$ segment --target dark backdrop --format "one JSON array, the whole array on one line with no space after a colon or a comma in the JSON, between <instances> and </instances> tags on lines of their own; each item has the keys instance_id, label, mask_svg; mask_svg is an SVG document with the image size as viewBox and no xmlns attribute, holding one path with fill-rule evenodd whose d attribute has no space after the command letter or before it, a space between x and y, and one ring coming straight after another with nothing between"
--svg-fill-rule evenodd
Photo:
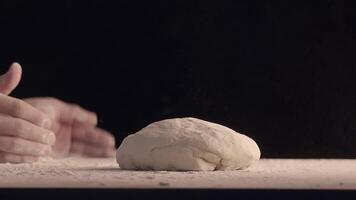
<instances>
[{"instance_id":1,"label":"dark backdrop","mask_svg":"<svg viewBox=\"0 0 356 200\"><path fill-rule=\"evenodd\" d=\"M115 133L118 144L127 135L136 131L151 122L166 118L192 116L223 124L254 138L260 146L264 157L356 157L356 133L353 127L356 123L356 75L355 61L356 45L355 2L349 1L193 1L71 1L12 1L0 1L0 60L1 72L5 72L11 62L18 61L24 66L23 82L13 94L17 97L42 96L52 96L81 105L98 113L101 126Z\"/></svg>"}]
</instances>

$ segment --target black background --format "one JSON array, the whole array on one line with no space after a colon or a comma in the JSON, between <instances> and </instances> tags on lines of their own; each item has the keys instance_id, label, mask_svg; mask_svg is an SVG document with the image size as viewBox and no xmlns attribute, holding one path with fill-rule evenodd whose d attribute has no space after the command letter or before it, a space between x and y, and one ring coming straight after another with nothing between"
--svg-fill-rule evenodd
<instances>
[{"instance_id":1,"label":"black background","mask_svg":"<svg viewBox=\"0 0 356 200\"><path fill-rule=\"evenodd\" d=\"M23 80L13 95L17 97L52 96L81 105L98 113L101 126L115 133L118 145L125 136L138 130L151 122L167 118L193 116L225 125L254 138L261 148L263 157L321 157L356 158L356 152L356 78L356 45L355 2L348 1L157 1L13 1L0 1L0 66L3 73L14 60L21 63L24 69Z\"/></svg>"}]
</instances>

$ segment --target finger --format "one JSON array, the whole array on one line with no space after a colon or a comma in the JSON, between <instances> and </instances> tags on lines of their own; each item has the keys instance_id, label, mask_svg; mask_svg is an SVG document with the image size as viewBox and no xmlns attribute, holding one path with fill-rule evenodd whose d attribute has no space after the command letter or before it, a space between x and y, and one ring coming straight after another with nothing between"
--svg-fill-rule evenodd
<instances>
[{"instance_id":1,"label":"finger","mask_svg":"<svg viewBox=\"0 0 356 200\"><path fill-rule=\"evenodd\" d=\"M51 153L51 147L48 145L41 144L36 142L34 142L19 138L6 136L0 136L0 151L15 154L21 155L38 156L42 156L47 155Z\"/></svg>"},{"instance_id":2,"label":"finger","mask_svg":"<svg viewBox=\"0 0 356 200\"><path fill-rule=\"evenodd\" d=\"M115 140L114 136L110 133L102 129L95 127L89 127L84 125L80 123L76 123L73 125L72 134L72 138L75 140L81 141L95 145L105 147L115 147Z\"/></svg>"},{"instance_id":3,"label":"finger","mask_svg":"<svg viewBox=\"0 0 356 200\"><path fill-rule=\"evenodd\" d=\"M37 98L33 99L29 98L31 99L26 99L27 102L31 102L35 104L37 104L36 107L46 111L46 113L52 113L52 117L59 120L62 124L63 123L71 124L75 122L84 123L92 126L96 126L97 124L97 117L96 113L87 110L75 104L67 103L57 99L53 98L42 98L42 101L46 101L48 102L50 101L52 106L43 106L42 107Z\"/></svg>"},{"instance_id":4,"label":"finger","mask_svg":"<svg viewBox=\"0 0 356 200\"><path fill-rule=\"evenodd\" d=\"M70 150L71 140L71 136L72 128L70 125L62 124L56 133L56 142L53 148L54 153L56 153L55 157L59 156L63 157L64 156L68 155L68 154Z\"/></svg>"},{"instance_id":5,"label":"finger","mask_svg":"<svg viewBox=\"0 0 356 200\"><path fill-rule=\"evenodd\" d=\"M35 156L28 156L13 154L5 152L1 152L0 150L0 163L29 163L38 161L39 157Z\"/></svg>"},{"instance_id":6,"label":"finger","mask_svg":"<svg viewBox=\"0 0 356 200\"><path fill-rule=\"evenodd\" d=\"M13 117L22 119L44 128L49 129L51 128L51 122L50 118L46 116L46 115L29 104L19 99L4 95L5 94L0 94L0 113L6 114Z\"/></svg>"},{"instance_id":7,"label":"finger","mask_svg":"<svg viewBox=\"0 0 356 200\"><path fill-rule=\"evenodd\" d=\"M61 102L62 106L62 111L60 114L60 120L65 123L69 123L71 124L75 122L83 123L86 124L94 126L96 126L98 121L96 113L89 111L77 105Z\"/></svg>"},{"instance_id":8,"label":"finger","mask_svg":"<svg viewBox=\"0 0 356 200\"><path fill-rule=\"evenodd\" d=\"M22 70L21 66L17 63L13 63L10 67L8 71L4 74L0 76L0 93L2 93L6 95L8 95L16 88L20 81L21 80Z\"/></svg>"},{"instance_id":9,"label":"finger","mask_svg":"<svg viewBox=\"0 0 356 200\"><path fill-rule=\"evenodd\" d=\"M55 134L52 132L46 129L37 126L24 120L7 116L4 116L0 115L0 125L1 129L0 131L0 135L7 136L17 137L49 145L53 145L55 142Z\"/></svg>"},{"instance_id":10,"label":"finger","mask_svg":"<svg viewBox=\"0 0 356 200\"><path fill-rule=\"evenodd\" d=\"M82 156L84 153L85 144L82 142L80 142L72 140L71 143L70 150L70 154L72 154Z\"/></svg>"},{"instance_id":11,"label":"finger","mask_svg":"<svg viewBox=\"0 0 356 200\"><path fill-rule=\"evenodd\" d=\"M76 140L72 141L70 152L73 154L80 155L95 157L114 157L116 153L116 152L114 148L105 148L97 146L91 145L93 144L89 144L79 141L74 141Z\"/></svg>"}]
</instances>

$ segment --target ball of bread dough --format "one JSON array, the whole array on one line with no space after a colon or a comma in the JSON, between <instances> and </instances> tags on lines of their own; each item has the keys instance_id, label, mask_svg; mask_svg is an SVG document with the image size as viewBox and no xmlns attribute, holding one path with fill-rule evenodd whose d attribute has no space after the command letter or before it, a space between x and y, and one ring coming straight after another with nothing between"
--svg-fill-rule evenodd
<instances>
[{"instance_id":1,"label":"ball of bread dough","mask_svg":"<svg viewBox=\"0 0 356 200\"><path fill-rule=\"evenodd\" d=\"M249 166L260 158L260 150L254 140L227 127L214 123L194 118L175 118L154 122L136 133L126 137L118 148L116 157L121 169L138 170L171 170L184 171L195 170L199 171L218 170L229 170L242 169Z\"/></svg>"}]
</instances>

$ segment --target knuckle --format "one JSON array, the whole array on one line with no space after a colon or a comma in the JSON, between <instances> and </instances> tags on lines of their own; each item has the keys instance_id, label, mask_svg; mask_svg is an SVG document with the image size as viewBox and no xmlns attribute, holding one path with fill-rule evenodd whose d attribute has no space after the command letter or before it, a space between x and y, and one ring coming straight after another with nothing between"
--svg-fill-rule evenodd
<instances>
[{"instance_id":1,"label":"knuckle","mask_svg":"<svg viewBox=\"0 0 356 200\"><path fill-rule=\"evenodd\" d=\"M13 114L17 116L19 116L23 114L24 113L24 109L23 102L20 100L14 100L11 105L11 108L10 109Z\"/></svg>"},{"instance_id":2,"label":"knuckle","mask_svg":"<svg viewBox=\"0 0 356 200\"><path fill-rule=\"evenodd\" d=\"M73 112L76 112L82 109L81 108L79 105L75 104L70 104Z\"/></svg>"},{"instance_id":3,"label":"knuckle","mask_svg":"<svg viewBox=\"0 0 356 200\"><path fill-rule=\"evenodd\" d=\"M94 119L96 122L97 124L98 120L98 114L94 112L91 112L92 116L93 114Z\"/></svg>"},{"instance_id":4,"label":"knuckle","mask_svg":"<svg viewBox=\"0 0 356 200\"><path fill-rule=\"evenodd\" d=\"M27 125L23 122L19 120L18 120L14 122L14 130L16 130L15 133L16 131L16 135L21 136L22 136L29 132L30 130L28 126L29 125Z\"/></svg>"},{"instance_id":5,"label":"knuckle","mask_svg":"<svg viewBox=\"0 0 356 200\"><path fill-rule=\"evenodd\" d=\"M56 98L52 97L46 97L45 100L52 103L56 104L60 102L60 100Z\"/></svg>"},{"instance_id":6,"label":"knuckle","mask_svg":"<svg viewBox=\"0 0 356 200\"><path fill-rule=\"evenodd\" d=\"M70 107L70 113L72 118L74 119L76 115L76 114L80 112L81 108L79 105L75 104L71 104L69 105Z\"/></svg>"},{"instance_id":7,"label":"knuckle","mask_svg":"<svg viewBox=\"0 0 356 200\"><path fill-rule=\"evenodd\" d=\"M9 151L13 152L20 148L21 145L19 139L15 138L13 139L11 139L8 143L8 149Z\"/></svg>"}]
</instances>

